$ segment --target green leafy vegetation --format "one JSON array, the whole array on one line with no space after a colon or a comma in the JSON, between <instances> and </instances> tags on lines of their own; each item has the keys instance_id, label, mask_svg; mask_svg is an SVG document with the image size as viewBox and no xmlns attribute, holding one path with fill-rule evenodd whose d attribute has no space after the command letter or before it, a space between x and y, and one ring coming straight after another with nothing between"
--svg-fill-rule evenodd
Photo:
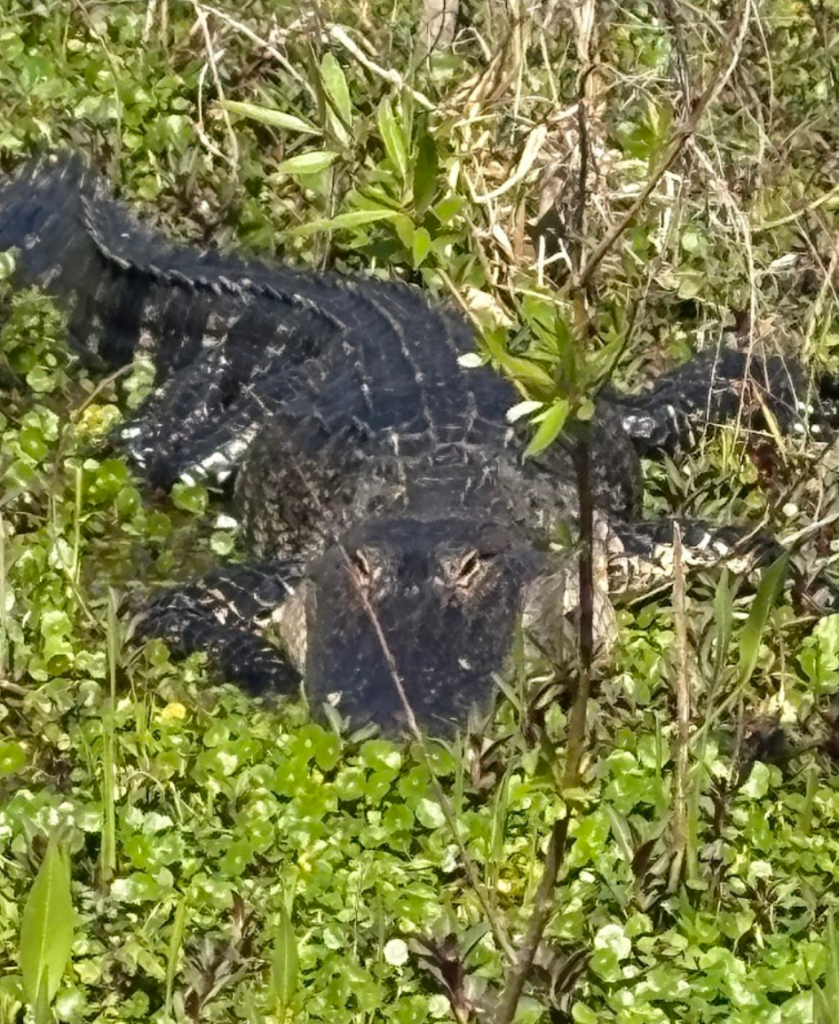
<instances>
[{"instance_id":1,"label":"green leafy vegetation","mask_svg":"<svg viewBox=\"0 0 839 1024\"><path fill-rule=\"evenodd\" d=\"M0 1020L109 1021L490 1021L511 983L557 823L568 821L568 843L516 1021L827 1024L838 1019L839 757L839 615L810 619L800 579L834 552L833 517L839 508L835 458L811 443L726 429L689 459L647 466L647 511L758 521L801 543L759 584L708 571L690 581L685 607L661 592L621 608L618 649L595 671L579 785L564 787L571 680L549 665L509 694L477 743L402 745L317 724L300 701L267 708L218 681L200 656L174 663L162 643L132 640L132 616L152 587L236 556L239 541L207 488L179 483L167 499L150 494L105 439L150 388L148 366L102 382L67 353L62 318L43 296L2 285L0 335ZM465 309L481 328L478 353L520 383L519 416L533 421L532 456L591 416L591 395L604 381L631 382L727 335L803 354L813 366L839 371L835 159L839 107L836 3L688 4L464 5L454 49L417 59L418 6L406 3L226 4L220 9L172 0L87 3L7 0L0 7L0 159L8 169L33 149L72 144L97 157L128 201L145 205L171 234L307 263L402 277ZM690 695L687 742L676 721L677 683ZM0 280L8 282L14 255L0 254Z\"/></svg>"}]
</instances>

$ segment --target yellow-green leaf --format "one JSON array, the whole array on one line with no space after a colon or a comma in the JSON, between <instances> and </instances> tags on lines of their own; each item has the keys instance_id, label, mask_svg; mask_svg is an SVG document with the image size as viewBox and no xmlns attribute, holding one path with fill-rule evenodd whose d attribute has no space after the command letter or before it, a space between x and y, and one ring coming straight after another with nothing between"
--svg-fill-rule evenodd
<instances>
[{"instance_id":1,"label":"yellow-green leaf","mask_svg":"<svg viewBox=\"0 0 839 1024\"><path fill-rule=\"evenodd\" d=\"M176 908L167 953L165 1011L167 1016L171 1016L172 999L174 988L174 982L178 963L178 959L183 943L188 905L186 896L184 894Z\"/></svg>"},{"instance_id":2,"label":"yellow-green leaf","mask_svg":"<svg viewBox=\"0 0 839 1024\"><path fill-rule=\"evenodd\" d=\"M279 129L309 134L321 134L321 129L314 125L295 116L282 111L263 107L255 104L224 99L220 101L220 105L230 112Z\"/></svg>"},{"instance_id":3,"label":"yellow-green leaf","mask_svg":"<svg viewBox=\"0 0 839 1024\"><path fill-rule=\"evenodd\" d=\"M411 251L413 247L414 230L414 224L410 217L404 214L400 214L393 222L394 229L401 243L407 250Z\"/></svg>"},{"instance_id":4,"label":"yellow-green leaf","mask_svg":"<svg viewBox=\"0 0 839 1024\"><path fill-rule=\"evenodd\" d=\"M526 449L524 454L525 458L533 457L547 448L560 433L567 419L569 411L569 404L567 400L559 399L538 417L539 425L537 430Z\"/></svg>"},{"instance_id":5,"label":"yellow-green leaf","mask_svg":"<svg viewBox=\"0 0 839 1024\"><path fill-rule=\"evenodd\" d=\"M553 389L554 383L550 375L538 364L531 360L510 354L505 352L497 359L501 366L519 380L527 384L542 388Z\"/></svg>"},{"instance_id":6,"label":"yellow-green leaf","mask_svg":"<svg viewBox=\"0 0 839 1024\"><path fill-rule=\"evenodd\" d=\"M368 210L352 211L340 214L328 219L322 218L307 222L294 230L294 234L304 236L320 231L329 230L350 229L360 227L382 220L393 220L401 215L396 211L381 208L376 210Z\"/></svg>"},{"instance_id":7,"label":"yellow-green leaf","mask_svg":"<svg viewBox=\"0 0 839 1024\"><path fill-rule=\"evenodd\" d=\"M770 566L764 572L757 590L753 604L740 636L739 649L738 683L741 687L750 679L758 659L761 640L773 606L782 587L789 559L789 553L785 552Z\"/></svg>"},{"instance_id":8,"label":"yellow-green leaf","mask_svg":"<svg viewBox=\"0 0 839 1024\"><path fill-rule=\"evenodd\" d=\"M328 168L338 157L337 152L326 150L307 152L291 158L281 163L277 169L281 172L292 175L317 174Z\"/></svg>"},{"instance_id":9,"label":"yellow-green leaf","mask_svg":"<svg viewBox=\"0 0 839 1024\"><path fill-rule=\"evenodd\" d=\"M733 631L733 597L729 583L729 575L728 570L724 569L717 584L714 599L714 618L716 625L716 644L714 664L714 678L719 679L726 661Z\"/></svg>"},{"instance_id":10,"label":"yellow-green leaf","mask_svg":"<svg viewBox=\"0 0 839 1024\"><path fill-rule=\"evenodd\" d=\"M413 265L416 269L422 264L431 249L431 239L427 230L422 227L418 227L414 232L412 242L412 253Z\"/></svg>"},{"instance_id":11,"label":"yellow-green leaf","mask_svg":"<svg viewBox=\"0 0 839 1024\"><path fill-rule=\"evenodd\" d=\"M349 129L352 123L352 111L348 86L343 70L337 59L331 52L327 52L322 59L320 68L323 85L328 98L331 102L328 106L327 115L330 126L335 135L342 143L347 144L350 140Z\"/></svg>"},{"instance_id":12,"label":"yellow-green leaf","mask_svg":"<svg viewBox=\"0 0 839 1024\"><path fill-rule=\"evenodd\" d=\"M297 988L299 967L297 941L288 912L283 906L275 935L271 966L270 989L271 997L277 1008L277 1016L279 1020L284 1020L288 1006Z\"/></svg>"},{"instance_id":13,"label":"yellow-green leaf","mask_svg":"<svg viewBox=\"0 0 839 1024\"><path fill-rule=\"evenodd\" d=\"M554 382L551 376L538 364L531 360L510 354L504 346L503 336L497 336L492 332L487 332L484 338L492 359L515 378L533 387L554 391Z\"/></svg>"},{"instance_id":14,"label":"yellow-green leaf","mask_svg":"<svg viewBox=\"0 0 839 1024\"><path fill-rule=\"evenodd\" d=\"M55 840L51 838L47 851L24 906L21 923L19 964L25 993L31 1007L38 1009L39 1015L52 1003L70 957L73 938L73 911L70 886L70 871L66 856Z\"/></svg>"},{"instance_id":15,"label":"yellow-green leaf","mask_svg":"<svg viewBox=\"0 0 839 1024\"><path fill-rule=\"evenodd\" d=\"M389 97L384 97L378 108L378 124L387 155L397 170L402 180L404 180L407 172L407 150L401 125L395 115Z\"/></svg>"}]
</instances>

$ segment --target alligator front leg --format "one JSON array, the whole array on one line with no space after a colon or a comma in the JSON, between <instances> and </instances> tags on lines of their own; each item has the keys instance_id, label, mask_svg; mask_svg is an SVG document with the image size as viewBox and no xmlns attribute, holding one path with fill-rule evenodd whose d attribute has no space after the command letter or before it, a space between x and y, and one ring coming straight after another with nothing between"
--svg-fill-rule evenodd
<instances>
[{"instance_id":1,"label":"alligator front leg","mask_svg":"<svg viewBox=\"0 0 839 1024\"><path fill-rule=\"evenodd\" d=\"M825 565L814 565L813 559L805 552L796 553L796 547L784 547L755 526L720 526L693 519L669 519L665 520L609 524L606 551L609 595L616 602L648 595L673 583L675 562L674 523L679 525L683 568L687 572L697 568L717 566L727 567L737 576L745 576L772 563L786 550L790 552L787 580L791 583L793 604L803 614L819 617L839 611L839 585Z\"/></svg>"},{"instance_id":2,"label":"alligator front leg","mask_svg":"<svg viewBox=\"0 0 839 1024\"><path fill-rule=\"evenodd\" d=\"M229 566L190 583L161 593L144 609L138 624L140 636L158 637L166 641L176 654L185 655L198 651L208 652L223 675L256 695L298 693L301 677L295 666L305 648L305 621L291 598L302 573L300 563L277 562L250 566ZM263 639L265 627L281 618L288 649L282 650Z\"/></svg>"},{"instance_id":3,"label":"alligator front leg","mask_svg":"<svg viewBox=\"0 0 839 1024\"><path fill-rule=\"evenodd\" d=\"M807 393L802 367L795 361L724 349L700 354L672 372L662 375L649 391L636 395L609 395L605 402L619 415L624 429L642 454L660 452L669 453L692 446L708 428L742 417L745 424L767 421L767 412L782 432L788 433L802 425L803 398ZM829 420L831 410L816 399L811 422L814 431L822 427L821 420Z\"/></svg>"},{"instance_id":4,"label":"alligator front leg","mask_svg":"<svg viewBox=\"0 0 839 1024\"><path fill-rule=\"evenodd\" d=\"M744 574L769 564L781 553L781 547L756 526L721 526L694 519L675 518L661 520L611 524L606 544L610 593L613 597L641 595L672 583L674 576L675 554L675 535L674 526L678 525L682 554L682 564L685 570L719 565L728 567L738 574Z\"/></svg>"},{"instance_id":5,"label":"alligator front leg","mask_svg":"<svg viewBox=\"0 0 839 1024\"><path fill-rule=\"evenodd\" d=\"M286 347L282 340L266 342L272 327L257 308L249 313L249 323L260 342L244 337L233 339L239 343L207 349L163 384L122 432L124 446L152 484L168 489L182 476L221 484L235 472L254 438L264 424L280 413L295 385Z\"/></svg>"}]
</instances>

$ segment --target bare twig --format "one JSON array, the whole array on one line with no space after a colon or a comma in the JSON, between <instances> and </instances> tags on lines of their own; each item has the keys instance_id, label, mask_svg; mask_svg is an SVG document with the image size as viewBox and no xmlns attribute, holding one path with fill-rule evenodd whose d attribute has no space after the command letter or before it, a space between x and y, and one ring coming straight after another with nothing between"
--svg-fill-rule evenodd
<instances>
[{"instance_id":1,"label":"bare twig","mask_svg":"<svg viewBox=\"0 0 839 1024\"><path fill-rule=\"evenodd\" d=\"M665 154L658 167L624 216L598 244L575 282L569 281L569 286L584 287L590 280L604 258L627 229L666 173L678 159L688 141L696 131L706 111L723 89L738 63L750 19L751 0L744 0L737 32L727 46L728 52L727 59L721 61L711 82L697 101L691 114L685 123L677 129L665 149Z\"/></svg>"},{"instance_id":2,"label":"bare twig","mask_svg":"<svg viewBox=\"0 0 839 1024\"><path fill-rule=\"evenodd\" d=\"M350 37L341 25L333 25L329 31L330 37L350 52L355 59L371 72L381 78L390 82L399 89L407 88L415 100L428 111L436 109L435 104L422 93L408 86L403 76L393 68L385 68L371 60Z\"/></svg>"},{"instance_id":3,"label":"bare twig","mask_svg":"<svg viewBox=\"0 0 839 1024\"><path fill-rule=\"evenodd\" d=\"M301 74L288 58L279 49L266 39L260 36L245 24L235 19L227 13L209 4L199 4L202 10L211 14L260 47L280 64L309 94L316 103L318 95L307 77Z\"/></svg>"},{"instance_id":4,"label":"bare twig","mask_svg":"<svg viewBox=\"0 0 839 1024\"><path fill-rule=\"evenodd\" d=\"M673 858L670 865L669 886L671 892L678 888L686 853L688 832L688 809L687 778L690 732L691 699L689 679L685 573L683 568L681 534L678 523L673 523L673 587L672 594L674 638L672 673L675 698L677 727L675 745L675 764L673 806L672 845Z\"/></svg>"},{"instance_id":5,"label":"bare twig","mask_svg":"<svg viewBox=\"0 0 839 1024\"><path fill-rule=\"evenodd\" d=\"M689 110L692 102L692 84L690 78L690 69L680 12L676 8L673 0L661 0L661 11L665 22L669 25L675 57L675 76L682 91L682 103L685 110Z\"/></svg>"},{"instance_id":6,"label":"bare twig","mask_svg":"<svg viewBox=\"0 0 839 1024\"><path fill-rule=\"evenodd\" d=\"M168 10L168 0L148 0L142 36L143 43L147 43L151 37L152 30L156 19L158 15L158 5L159 7L159 19L158 38L164 40L167 34L169 13Z\"/></svg>"},{"instance_id":7,"label":"bare twig","mask_svg":"<svg viewBox=\"0 0 839 1024\"><path fill-rule=\"evenodd\" d=\"M193 4L204 38L208 62L218 98L223 101L225 96L218 70L217 61L212 38L209 29L206 11L195 1ZM238 143L227 111L223 103L219 104L230 141L231 151L230 156L223 155L235 173L238 167L239 159Z\"/></svg>"},{"instance_id":8,"label":"bare twig","mask_svg":"<svg viewBox=\"0 0 839 1024\"><path fill-rule=\"evenodd\" d=\"M477 194L473 189L471 199L478 204L484 204L499 197L523 181L531 170L547 138L547 126L538 124L529 134L521 155L518 165L513 173L499 186L487 193ZM467 182L472 189L472 185L467 177Z\"/></svg>"},{"instance_id":9,"label":"bare twig","mask_svg":"<svg viewBox=\"0 0 839 1024\"><path fill-rule=\"evenodd\" d=\"M591 474L591 439L589 422L578 422L579 437L573 451L579 501L579 671L568 727L563 789L567 792L579 787L582 761L586 745L586 725L594 645L594 504ZM554 824L531 916L524 939L507 978L494 1019L494 1024L511 1024L546 928L555 909L553 895L567 847L572 802L566 798L566 814ZM577 47L583 69L579 75L577 116L580 162L573 228L574 236L569 254L574 270L579 272L582 256L582 237L588 194L589 144L588 125L589 101L593 85L593 67L590 56L591 41L594 31L594 4L588 2L577 11L578 33ZM582 289L576 299L577 325L581 338L588 338L589 328Z\"/></svg>"},{"instance_id":10,"label":"bare twig","mask_svg":"<svg viewBox=\"0 0 839 1024\"><path fill-rule=\"evenodd\" d=\"M362 587L356 577L352 560L339 537L318 527L323 538L337 547L344 559L359 598L372 625L405 714L409 732L420 750L444 817L459 850L468 881L478 900L489 924L496 942L507 958L512 961L516 953L507 935L505 927L490 899L458 828L455 812L437 777L424 735L420 729L394 657L377 615ZM321 517L323 522L328 520L321 502L300 466L293 460L293 467Z\"/></svg>"},{"instance_id":11,"label":"bare twig","mask_svg":"<svg viewBox=\"0 0 839 1024\"><path fill-rule=\"evenodd\" d=\"M586 710L589 696L593 645L593 499L590 470L590 441L587 424L582 424L582 437L575 447L575 462L580 499L580 519L581 551L579 566L580 588L580 671L568 729L567 757L562 788L572 789L579 785L581 761L585 748ZM570 805L564 817L554 823L541 878L534 900L534 906L524 939L512 965L493 1020L493 1024L509 1024L514 1018L525 983L531 971L545 929L555 909L553 893L566 851L570 818Z\"/></svg>"},{"instance_id":12,"label":"bare twig","mask_svg":"<svg viewBox=\"0 0 839 1024\"><path fill-rule=\"evenodd\" d=\"M580 539L581 547L579 563L579 627L580 671L569 721L566 763L563 786L571 790L580 784L580 768L585 747L586 713L589 695L593 655L594 541L594 508L591 475L591 452L589 423L584 423L579 425L583 436L575 446L574 455L577 476L580 506Z\"/></svg>"},{"instance_id":13,"label":"bare twig","mask_svg":"<svg viewBox=\"0 0 839 1024\"><path fill-rule=\"evenodd\" d=\"M459 849L469 883L476 895L493 933L494 938L508 959L512 960L515 956L515 950L508 938L505 929L490 900L460 833L452 804L439 782L427 747L425 738L420 729L396 663L377 615L360 584L357 588L357 594L372 624L405 713L409 730L420 749L431 779L435 794L452 835ZM338 544L351 572L352 561L341 543Z\"/></svg>"},{"instance_id":14,"label":"bare twig","mask_svg":"<svg viewBox=\"0 0 839 1024\"><path fill-rule=\"evenodd\" d=\"M454 37L459 5L459 0L424 0L419 30L419 47L422 54L427 55L437 48L445 48L451 43Z\"/></svg>"},{"instance_id":15,"label":"bare twig","mask_svg":"<svg viewBox=\"0 0 839 1024\"><path fill-rule=\"evenodd\" d=\"M789 214L772 221L768 221L754 226L752 230L757 231L770 230L790 223L794 223L806 214L814 211L818 209L831 199L839 195L839 183L826 192L800 209Z\"/></svg>"},{"instance_id":16,"label":"bare twig","mask_svg":"<svg viewBox=\"0 0 839 1024\"><path fill-rule=\"evenodd\" d=\"M580 157L577 194L573 213L571 238L568 252L575 272L579 272L582 258L584 229L588 202L588 178L590 159L590 151L588 125L589 105L587 95L589 90L588 84L595 67L589 63L580 76L577 107L577 123Z\"/></svg>"},{"instance_id":17,"label":"bare twig","mask_svg":"<svg viewBox=\"0 0 839 1024\"><path fill-rule=\"evenodd\" d=\"M555 822L545 859L543 874L534 901L534 909L526 934L512 968L493 1020L493 1024L510 1024L515 1015L524 985L532 967L545 928L553 912L553 890L566 850L570 817L566 816Z\"/></svg>"},{"instance_id":18,"label":"bare twig","mask_svg":"<svg viewBox=\"0 0 839 1024\"><path fill-rule=\"evenodd\" d=\"M0 690L4 690L21 697L25 697L31 695L33 691L32 686L22 686L0 677Z\"/></svg>"},{"instance_id":19,"label":"bare twig","mask_svg":"<svg viewBox=\"0 0 839 1024\"><path fill-rule=\"evenodd\" d=\"M592 554L593 524L588 460L591 454L585 439L577 448L576 457L580 502L580 529L583 551L580 563L580 676L569 721L568 746L564 786L570 790L579 784L582 758L585 747L585 723L591 673L592 639ZM586 263L569 280L568 287L575 287L582 293L605 256L619 239L693 136L704 114L725 86L739 59L748 26L752 0L745 0L738 28L729 46L727 58L720 62L710 83L694 106L691 114L670 140L660 165L640 193L627 213L596 247ZM493 1024L508 1024L512 1020L547 924L554 910L552 896L567 846L569 819L567 814L555 827L550 841L543 872L525 937L500 999ZM687 812L682 798L679 822L676 827L682 858L687 836ZM687 757L687 739L685 730L689 730L689 693L687 701L680 704L680 736L685 736L683 757ZM580 98L579 136L581 146L587 142L585 97L583 93ZM587 164L584 158L581 162L580 201L585 202L585 177ZM686 760L679 769L683 791L685 786ZM584 44L586 25L581 23L577 30ZM576 212L579 227L579 206Z\"/></svg>"},{"instance_id":20,"label":"bare twig","mask_svg":"<svg viewBox=\"0 0 839 1024\"><path fill-rule=\"evenodd\" d=\"M144 43L148 42L155 19L157 6L157 0L148 0L142 38Z\"/></svg>"},{"instance_id":21,"label":"bare twig","mask_svg":"<svg viewBox=\"0 0 839 1024\"><path fill-rule=\"evenodd\" d=\"M198 77L198 87L197 104L198 118L194 125L194 129L205 148L220 160L229 163L231 158L219 147L215 144L206 131L204 123L204 104L203 100L204 84L209 65L205 63L201 68Z\"/></svg>"}]
</instances>

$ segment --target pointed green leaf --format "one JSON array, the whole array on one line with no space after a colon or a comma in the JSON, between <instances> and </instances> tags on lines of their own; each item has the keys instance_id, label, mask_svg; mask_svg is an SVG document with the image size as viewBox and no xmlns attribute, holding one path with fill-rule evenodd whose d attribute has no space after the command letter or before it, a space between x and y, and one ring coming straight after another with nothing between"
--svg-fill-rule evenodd
<instances>
[{"instance_id":1,"label":"pointed green leaf","mask_svg":"<svg viewBox=\"0 0 839 1024\"><path fill-rule=\"evenodd\" d=\"M751 610L741 633L739 648L738 682L741 687L750 679L758 659L761 640L773 606L782 588L790 555L785 551L763 574Z\"/></svg>"},{"instance_id":2,"label":"pointed green leaf","mask_svg":"<svg viewBox=\"0 0 839 1024\"><path fill-rule=\"evenodd\" d=\"M609 821L612 834L626 862L632 864L635 856L632 835L627 819L616 810L612 805L608 803L604 805Z\"/></svg>"},{"instance_id":3,"label":"pointed green leaf","mask_svg":"<svg viewBox=\"0 0 839 1024\"><path fill-rule=\"evenodd\" d=\"M291 175L312 174L319 173L328 168L337 158L338 154L333 151L322 150L304 153L282 162L278 167L278 171Z\"/></svg>"},{"instance_id":4,"label":"pointed green leaf","mask_svg":"<svg viewBox=\"0 0 839 1024\"><path fill-rule=\"evenodd\" d=\"M49 992L49 972L47 967L45 966L42 973L36 998L32 1004L32 1014L36 1024L53 1024L53 1018L50 1007L52 1001Z\"/></svg>"},{"instance_id":5,"label":"pointed green leaf","mask_svg":"<svg viewBox=\"0 0 839 1024\"><path fill-rule=\"evenodd\" d=\"M431 249L431 239L427 230L422 227L418 227L414 232L412 242L412 256L414 269L420 267Z\"/></svg>"},{"instance_id":6,"label":"pointed green leaf","mask_svg":"<svg viewBox=\"0 0 839 1024\"><path fill-rule=\"evenodd\" d=\"M32 1008L49 1006L55 996L70 957L73 938L73 911L71 898L69 865L66 857L55 840L51 839L45 856L31 889L23 910L21 925L19 965L27 998Z\"/></svg>"},{"instance_id":7,"label":"pointed green leaf","mask_svg":"<svg viewBox=\"0 0 839 1024\"><path fill-rule=\"evenodd\" d=\"M501 366L505 369L515 378L523 383L533 387L553 390L554 383L549 373L539 364L526 358L505 354L499 361Z\"/></svg>"},{"instance_id":8,"label":"pointed green leaf","mask_svg":"<svg viewBox=\"0 0 839 1024\"><path fill-rule=\"evenodd\" d=\"M568 400L560 399L553 404L543 413L539 417L539 427L525 450L524 457L529 458L538 454L547 448L560 433L567 419L569 410Z\"/></svg>"},{"instance_id":9,"label":"pointed green leaf","mask_svg":"<svg viewBox=\"0 0 839 1024\"><path fill-rule=\"evenodd\" d=\"M527 358L510 354L507 350L502 335L497 335L493 332L488 332L484 335L487 348L492 358L513 377L532 387L554 391L554 382L550 374L537 363Z\"/></svg>"},{"instance_id":10,"label":"pointed green leaf","mask_svg":"<svg viewBox=\"0 0 839 1024\"><path fill-rule=\"evenodd\" d=\"M404 214L401 214L394 219L393 225L395 233L406 250L412 251L414 234L414 224L410 217Z\"/></svg>"},{"instance_id":11,"label":"pointed green leaf","mask_svg":"<svg viewBox=\"0 0 839 1024\"><path fill-rule=\"evenodd\" d=\"M515 378L532 386L553 389L553 381L549 374L537 363L522 357L511 355L503 351L497 358L498 363Z\"/></svg>"},{"instance_id":12,"label":"pointed green leaf","mask_svg":"<svg viewBox=\"0 0 839 1024\"><path fill-rule=\"evenodd\" d=\"M187 910L187 899L184 894L176 908L167 953L165 1011L167 1016L171 1015L172 999L179 954L182 948L186 922Z\"/></svg>"},{"instance_id":13,"label":"pointed green leaf","mask_svg":"<svg viewBox=\"0 0 839 1024\"><path fill-rule=\"evenodd\" d=\"M270 994L277 1007L278 1020L283 1020L288 1007L297 987L299 963L296 937L287 909L282 907L276 931L271 965Z\"/></svg>"},{"instance_id":14,"label":"pointed green leaf","mask_svg":"<svg viewBox=\"0 0 839 1024\"><path fill-rule=\"evenodd\" d=\"M285 130L308 134L321 134L321 129L295 116L282 111L263 107L255 104L224 99L219 101L220 105L227 111L270 126Z\"/></svg>"},{"instance_id":15,"label":"pointed green leaf","mask_svg":"<svg viewBox=\"0 0 839 1024\"><path fill-rule=\"evenodd\" d=\"M352 110L348 85L341 65L332 53L328 52L323 57L320 68L323 85L328 98L332 102L327 105L327 118L334 134L342 143L347 144L350 140L349 130L352 124Z\"/></svg>"},{"instance_id":16,"label":"pointed green leaf","mask_svg":"<svg viewBox=\"0 0 839 1024\"><path fill-rule=\"evenodd\" d=\"M823 939L826 955L826 962L823 986L819 986L808 965L808 972L811 976L813 1003L813 1024L837 1024L837 1007L839 1007L839 935L836 930L833 913L827 916L827 933Z\"/></svg>"},{"instance_id":17,"label":"pointed green leaf","mask_svg":"<svg viewBox=\"0 0 839 1024\"><path fill-rule=\"evenodd\" d=\"M364 210L347 212L328 219L322 218L307 222L294 230L295 235L305 236L320 231L358 228L382 220L393 220L402 215L396 211L384 209Z\"/></svg>"},{"instance_id":18,"label":"pointed green leaf","mask_svg":"<svg viewBox=\"0 0 839 1024\"><path fill-rule=\"evenodd\" d=\"M384 97L378 108L378 126L388 157L395 167L400 177L404 181L407 170L407 150L401 124L394 114L389 97Z\"/></svg>"}]
</instances>

